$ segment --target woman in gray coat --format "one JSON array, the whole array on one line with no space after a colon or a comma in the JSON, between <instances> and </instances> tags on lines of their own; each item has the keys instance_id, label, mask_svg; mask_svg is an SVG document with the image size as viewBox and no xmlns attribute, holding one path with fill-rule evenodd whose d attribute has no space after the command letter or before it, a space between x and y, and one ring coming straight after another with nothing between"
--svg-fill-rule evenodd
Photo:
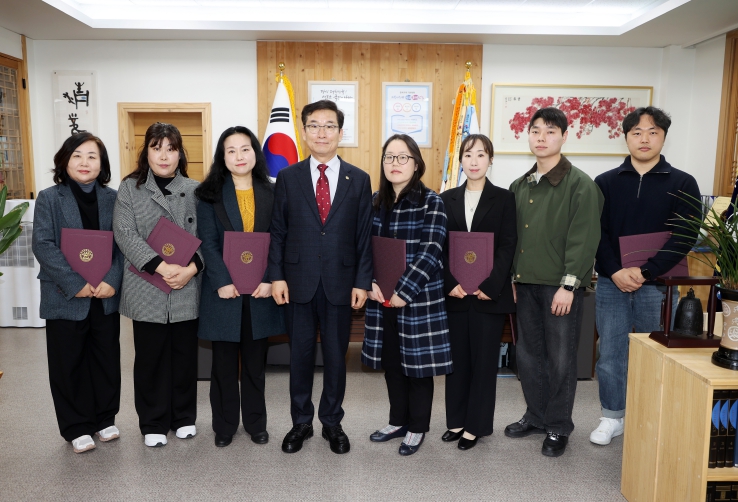
<instances>
[{"instance_id":1,"label":"woman in gray coat","mask_svg":"<svg viewBox=\"0 0 738 502\"><path fill-rule=\"evenodd\" d=\"M256 136L248 128L237 126L225 130L218 141L209 175L196 191L198 198L198 234L202 242L201 248L207 267L203 275L199 337L212 341L213 357L210 397L216 446L224 447L230 444L239 424L239 410L246 431L257 444L267 444L269 436L266 430L265 371L268 336L285 332L282 309L276 305L271 295L271 283L263 282L253 291L238 291L223 259L224 235L226 231L249 232L269 232L273 201L273 186L269 180L266 160ZM239 398L239 352L241 361Z\"/></svg>"},{"instance_id":2,"label":"woman in gray coat","mask_svg":"<svg viewBox=\"0 0 738 502\"><path fill-rule=\"evenodd\" d=\"M187 267L167 263L145 242L161 217L165 217L194 236L197 230L195 189L199 183L187 177L187 161L180 133L172 124L156 123L148 128L135 171L125 178L120 186L114 212L113 227L116 240L125 257L120 313L132 319L135 350L134 375L134 393L140 428L147 446L162 446L166 444L168 430L175 430L178 438L185 439L196 435L197 334L200 286L199 272L204 266L198 250ZM168 294L132 272L129 267L150 275L159 274L173 290Z\"/></svg>"},{"instance_id":3,"label":"woman in gray coat","mask_svg":"<svg viewBox=\"0 0 738 502\"><path fill-rule=\"evenodd\" d=\"M119 410L121 382L120 369L120 321L118 311L123 264L122 254L113 243L112 265L99 284L90 284L71 267L61 250L61 232L62 228L111 231L116 191L105 186L110 181L110 166L106 149L101 140L90 133L85 132L68 137L54 158L54 186L39 192L35 207L32 246L33 252L40 265L41 298L40 316L46 320L47 353L51 391L61 435L72 444L75 454L95 448L94 433L104 442L118 438L120 433L115 424L115 416Z\"/></svg>"}]
</instances>

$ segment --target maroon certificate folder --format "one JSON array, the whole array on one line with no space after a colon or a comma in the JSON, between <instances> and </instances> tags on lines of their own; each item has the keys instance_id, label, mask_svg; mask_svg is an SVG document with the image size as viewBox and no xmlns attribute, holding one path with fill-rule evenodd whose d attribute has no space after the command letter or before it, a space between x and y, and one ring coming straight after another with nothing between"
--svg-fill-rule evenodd
<instances>
[{"instance_id":1,"label":"maroon certificate folder","mask_svg":"<svg viewBox=\"0 0 738 502\"><path fill-rule=\"evenodd\" d=\"M468 295L479 289L479 285L488 278L493 268L494 250L494 233L484 232L474 232L453 231L449 233L449 265L451 273Z\"/></svg>"},{"instance_id":2,"label":"maroon certificate folder","mask_svg":"<svg viewBox=\"0 0 738 502\"><path fill-rule=\"evenodd\" d=\"M247 232L225 231L224 236L223 259L234 285L241 295L251 295L262 281L267 265L270 242L270 234L262 232Z\"/></svg>"},{"instance_id":3,"label":"maroon certificate folder","mask_svg":"<svg viewBox=\"0 0 738 502\"><path fill-rule=\"evenodd\" d=\"M641 268L647 261L658 253L672 236L670 231L663 232L625 236L619 238L622 268L636 267ZM664 275L680 277L681 276L689 276L687 258L685 255L682 260ZM679 255L674 254L675 258Z\"/></svg>"},{"instance_id":4,"label":"maroon certificate folder","mask_svg":"<svg viewBox=\"0 0 738 502\"><path fill-rule=\"evenodd\" d=\"M79 274L91 285L96 288L102 281L106 274L110 270L112 262L113 246L114 239L112 231L87 230L81 229L61 228L61 250L72 269Z\"/></svg>"},{"instance_id":5,"label":"maroon certificate folder","mask_svg":"<svg viewBox=\"0 0 738 502\"><path fill-rule=\"evenodd\" d=\"M385 300L385 306L389 306L389 301L393 294L395 287L404 273L407 267L406 258L406 240L375 236L372 236L373 274Z\"/></svg>"},{"instance_id":6,"label":"maroon certificate folder","mask_svg":"<svg viewBox=\"0 0 738 502\"><path fill-rule=\"evenodd\" d=\"M148 237L147 242L167 264L178 264L183 267L187 266L202 242L191 234L166 218L162 216ZM173 290L167 285L162 276L157 273L152 275L147 272L139 272L132 264L128 270L149 282L168 294Z\"/></svg>"}]
</instances>

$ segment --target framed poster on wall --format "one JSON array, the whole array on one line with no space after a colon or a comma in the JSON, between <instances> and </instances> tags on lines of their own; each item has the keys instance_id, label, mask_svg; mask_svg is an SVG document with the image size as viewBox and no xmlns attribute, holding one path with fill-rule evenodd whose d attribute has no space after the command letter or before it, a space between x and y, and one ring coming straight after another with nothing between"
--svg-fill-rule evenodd
<instances>
[{"instance_id":1,"label":"framed poster on wall","mask_svg":"<svg viewBox=\"0 0 738 502\"><path fill-rule=\"evenodd\" d=\"M52 80L55 138L55 150L61 147L62 143L70 136L82 132L89 132L98 135L97 118L97 103L96 72L90 71L74 71L54 71Z\"/></svg>"},{"instance_id":2,"label":"framed poster on wall","mask_svg":"<svg viewBox=\"0 0 738 502\"><path fill-rule=\"evenodd\" d=\"M343 138L338 147L358 147L358 134L357 130L358 124L358 81L308 81L308 98L310 103L325 99L334 101L339 109L344 113Z\"/></svg>"},{"instance_id":3,"label":"framed poster on wall","mask_svg":"<svg viewBox=\"0 0 738 502\"><path fill-rule=\"evenodd\" d=\"M383 82L383 129L382 142L394 134L406 134L412 137L421 148L432 148L432 82Z\"/></svg>"},{"instance_id":4,"label":"framed poster on wall","mask_svg":"<svg viewBox=\"0 0 738 502\"><path fill-rule=\"evenodd\" d=\"M497 154L530 154L527 130L530 119L539 108L556 107L563 111L568 119L568 137L561 152L568 155L627 155L628 151L622 131L622 119L637 108L651 105L654 87L515 84L493 84L490 136Z\"/></svg>"}]
</instances>

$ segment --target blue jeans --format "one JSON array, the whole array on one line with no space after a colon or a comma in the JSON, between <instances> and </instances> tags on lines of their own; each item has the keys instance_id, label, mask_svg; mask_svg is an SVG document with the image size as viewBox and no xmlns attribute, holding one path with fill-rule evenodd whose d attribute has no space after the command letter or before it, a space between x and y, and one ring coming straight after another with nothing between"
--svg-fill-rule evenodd
<instances>
[{"instance_id":1,"label":"blue jeans","mask_svg":"<svg viewBox=\"0 0 738 502\"><path fill-rule=\"evenodd\" d=\"M569 315L556 316L551 313L551 303L560 286L517 284L517 321L518 327L517 360L521 384L527 406L524 420L545 431L567 436L575 429L571 418L577 383L577 351L583 313L584 288L575 290Z\"/></svg>"},{"instance_id":2,"label":"blue jeans","mask_svg":"<svg viewBox=\"0 0 738 502\"><path fill-rule=\"evenodd\" d=\"M616 419L623 418L625 414L627 374L628 370L629 332L648 333L660 329L661 304L665 294L665 287L653 285L644 285L635 292L627 293L620 291L610 278L599 276L596 288L596 321L599 338L599 348L600 354L596 367L599 384L599 393L603 417ZM673 314L675 313L679 295L675 287L673 295Z\"/></svg>"}]
</instances>

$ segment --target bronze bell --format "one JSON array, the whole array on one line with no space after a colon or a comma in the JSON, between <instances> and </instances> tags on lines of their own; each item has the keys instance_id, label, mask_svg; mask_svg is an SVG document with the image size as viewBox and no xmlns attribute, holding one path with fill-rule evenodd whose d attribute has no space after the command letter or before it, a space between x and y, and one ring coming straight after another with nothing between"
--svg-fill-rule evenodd
<instances>
[{"instance_id":1,"label":"bronze bell","mask_svg":"<svg viewBox=\"0 0 738 502\"><path fill-rule=\"evenodd\" d=\"M673 332L685 335L700 336L703 332L703 314L702 305L700 299L695 297L694 291L691 287L688 294L684 297L680 299L675 315Z\"/></svg>"}]
</instances>

